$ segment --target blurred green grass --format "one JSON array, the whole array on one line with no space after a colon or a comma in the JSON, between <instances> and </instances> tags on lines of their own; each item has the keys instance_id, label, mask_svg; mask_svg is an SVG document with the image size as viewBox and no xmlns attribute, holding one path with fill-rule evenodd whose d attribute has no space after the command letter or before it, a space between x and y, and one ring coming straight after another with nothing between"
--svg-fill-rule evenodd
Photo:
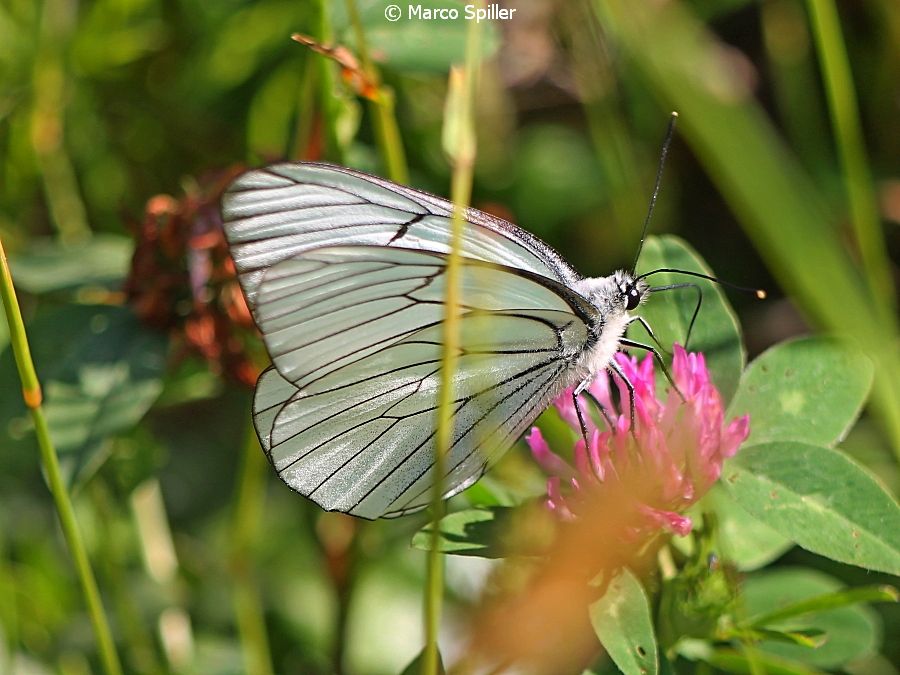
<instances>
[{"instance_id":1,"label":"blurred green grass","mask_svg":"<svg viewBox=\"0 0 900 675\"><path fill-rule=\"evenodd\" d=\"M479 140L473 203L516 221L554 245L585 274L596 275L631 264L669 109L678 109L682 118L652 229L681 234L725 279L770 290L768 303L733 296L752 352L799 331L817 330L848 334L875 360L879 377L872 412L845 444L890 485L899 484L893 452L900 452L900 363L895 297L900 231L888 188L898 180L899 135L896 91L900 76L900 5L884 0L837 4L839 24L827 22L831 1L694 0L657 5L599 1L558 4L534 0L517 3L516 20L491 27L476 114ZM179 195L215 169L282 158L322 158L389 175L376 126L379 111L355 95L335 64L288 40L293 31L354 47L359 43L343 4L281 0L201 2L197 0L5 0L0 11L0 236L21 273L20 294L29 322L39 327L70 306L115 301L126 270L118 251L107 268L89 264L85 253L130 236L148 198L160 192ZM181 608L191 617L194 666L201 672L242 672L232 600L229 550L250 395L190 360L163 377L163 397L136 428L104 440L102 454L109 457L78 491L77 506L130 672L177 672L158 626L166 609ZM421 519L360 527L353 601L339 621L342 588L328 572L341 549L329 549L330 521L263 471L261 519L248 541L276 672L329 672L345 626L347 672L395 672L418 651L422 555L405 548ZM0 362L0 599L0 672L15 657L49 671L78 672L78 654L92 654L91 640L33 452L12 371ZM440 143L448 66L462 57L465 25L383 20L383 2L359 1L360 20L371 58L391 96L412 184L446 196L450 171ZM147 480L160 482L178 561L175 581L164 588L148 574L130 497ZM454 608L465 604L467 584L484 572L473 565L448 578ZM369 626L396 625L397 642L383 642ZM60 319L54 328L64 335L75 326Z\"/></svg>"}]
</instances>

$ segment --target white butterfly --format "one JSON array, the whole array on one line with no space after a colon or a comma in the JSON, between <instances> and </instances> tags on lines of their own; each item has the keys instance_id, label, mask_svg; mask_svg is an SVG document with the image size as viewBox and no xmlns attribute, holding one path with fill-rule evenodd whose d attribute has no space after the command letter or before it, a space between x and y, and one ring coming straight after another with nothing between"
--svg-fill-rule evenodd
<instances>
[{"instance_id":1,"label":"white butterfly","mask_svg":"<svg viewBox=\"0 0 900 675\"><path fill-rule=\"evenodd\" d=\"M437 398L439 386L446 271L453 205L443 199L353 170L321 163L277 164L241 175L223 198L224 225L241 284L274 365L259 376L252 413L260 441L278 474L289 486L325 508L368 518L398 515L426 507L431 500ZM454 427L446 474L441 477L447 498L474 483L517 439L565 387L586 385L598 374L617 367L611 357L621 345L646 347L623 339L627 325L638 318L629 314L650 292L646 282L623 270L601 278L583 278L548 245L516 226L474 209L468 209L462 247L461 349L454 379Z\"/></svg>"}]
</instances>

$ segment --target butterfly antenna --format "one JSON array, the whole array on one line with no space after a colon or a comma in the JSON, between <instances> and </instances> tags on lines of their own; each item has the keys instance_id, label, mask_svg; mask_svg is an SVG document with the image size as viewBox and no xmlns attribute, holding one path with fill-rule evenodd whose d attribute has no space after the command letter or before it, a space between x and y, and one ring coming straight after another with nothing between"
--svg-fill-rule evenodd
<instances>
[{"instance_id":1,"label":"butterfly antenna","mask_svg":"<svg viewBox=\"0 0 900 675\"><path fill-rule=\"evenodd\" d=\"M675 127L678 115L674 110L671 114L661 151L656 175L654 188L650 200L647 214L643 223L641 235L637 252L632 267L632 273L634 273L643 247L647 232L659 191L665 162L674 132Z\"/></svg>"},{"instance_id":2,"label":"butterfly antenna","mask_svg":"<svg viewBox=\"0 0 900 675\"><path fill-rule=\"evenodd\" d=\"M691 271L669 268L659 268L636 277L636 280L644 279L657 273L665 272L685 275L708 280L726 287L740 291L754 294L760 301L767 297L766 291L758 288L750 288L737 285L706 274ZM692 288L697 294L697 301L689 323L684 345L685 349L687 349L695 322L697 318L702 304L703 296L700 286L694 283L673 283L661 286L653 286L649 287L649 292L660 292L688 288Z\"/></svg>"},{"instance_id":3,"label":"butterfly antenna","mask_svg":"<svg viewBox=\"0 0 900 675\"><path fill-rule=\"evenodd\" d=\"M668 273L679 274L704 279L738 291L752 294L761 300L766 299L767 295L764 289L745 287L726 281L714 276L698 272L674 268L659 268L635 277L635 281L641 280L660 273ZM668 287L651 287L651 291L669 290L683 286L670 286Z\"/></svg>"}]
</instances>

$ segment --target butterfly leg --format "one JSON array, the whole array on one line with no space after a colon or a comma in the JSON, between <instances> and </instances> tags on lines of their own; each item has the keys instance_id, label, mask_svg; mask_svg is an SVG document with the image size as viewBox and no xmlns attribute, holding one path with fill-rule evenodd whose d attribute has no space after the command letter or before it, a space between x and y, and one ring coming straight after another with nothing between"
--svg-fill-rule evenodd
<instances>
[{"instance_id":1,"label":"butterfly leg","mask_svg":"<svg viewBox=\"0 0 900 675\"><path fill-rule=\"evenodd\" d=\"M668 354L668 352L659 341L648 322L642 317L637 315L630 317L627 325L631 325L633 323L639 323L644 329L656 345L664 352Z\"/></svg>"},{"instance_id":2,"label":"butterfly leg","mask_svg":"<svg viewBox=\"0 0 900 675\"><path fill-rule=\"evenodd\" d=\"M615 360L611 359L607 367L609 371L617 375L623 382L628 390L629 396L630 430L633 436L635 433L635 391L633 385ZM620 344L625 344L627 340L620 340Z\"/></svg>"},{"instance_id":3,"label":"butterfly leg","mask_svg":"<svg viewBox=\"0 0 900 675\"><path fill-rule=\"evenodd\" d=\"M703 296L700 286L694 283L687 282L685 283L676 283L663 286L653 287L649 288L651 292L657 292L690 288L694 290L697 294L697 301L690 321L685 339L684 347L687 349L695 321L699 313L702 304Z\"/></svg>"},{"instance_id":4,"label":"butterfly leg","mask_svg":"<svg viewBox=\"0 0 900 675\"><path fill-rule=\"evenodd\" d=\"M585 448L589 447L588 432L584 417L579 402L579 395L586 390L592 380L593 379L589 378L582 381L573 391L573 402L580 428L585 444Z\"/></svg>"},{"instance_id":5,"label":"butterfly leg","mask_svg":"<svg viewBox=\"0 0 900 675\"><path fill-rule=\"evenodd\" d=\"M667 367L658 350L651 346L624 338L620 340L620 345L644 350L649 352L653 355L654 359L658 364L667 380L682 400L686 399L674 381Z\"/></svg>"},{"instance_id":6,"label":"butterfly leg","mask_svg":"<svg viewBox=\"0 0 900 675\"><path fill-rule=\"evenodd\" d=\"M610 430L614 428L614 423L606 408L589 389L589 385L593 382L593 378L587 378L578 385L573 393L573 402L575 407L583 437L587 448L588 437L586 425L579 405L578 396L584 394L596 407L602 415Z\"/></svg>"},{"instance_id":7,"label":"butterfly leg","mask_svg":"<svg viewBox=\"0 0 900 675\"><path fill-rule=\"evenodd\" d=\"M589 400L593 402L603 417L607 424L609 429L614 429L614 424L606 408L589 389L585 389L583 393L586 395Z\"/></svg>"}]
</instances>

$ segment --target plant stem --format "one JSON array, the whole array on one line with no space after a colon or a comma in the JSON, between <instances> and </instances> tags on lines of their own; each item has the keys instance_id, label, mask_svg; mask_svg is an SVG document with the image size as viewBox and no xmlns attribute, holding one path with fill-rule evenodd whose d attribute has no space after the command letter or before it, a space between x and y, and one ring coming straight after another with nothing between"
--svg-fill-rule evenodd
<instances>
[{"instance_id":1,"label":"plant stem","mask_svg":"<svg viewBox=\"0 0 900 675\"><path fill-rule=\"evenodd\" d=\"M451 196L454 206L449 256L447 261L441 372L438 402L434 472L435 478L432 495L432 521L431 544L428 556L425 607L425 623L426 641L422 662L422 674L437 675L439 671L438 637L443 596L443 559L439 547L439 522L443 514L443 479L446 469L446 456L451 446L453 430L452 405L454 391L453 382L459 345L459 329L457 309L460 304L460 279L462 271L461 247L466 208L470 201L476 148L473 114L473 105L477 74L480 31L476 22L469 22L464 72L454 68L451 73L444 132L444 145L453 165Z\"/></svg>"},{"instance_id":2,"label":"plant stem","mask_svg":"<svg viewBox=\"0 0 900 675\"><path fill-rule=\"evenodd\" d=\"M344 514L330 513L319 515L315 528L317 541L328 572L337 602L334 626L334 639L332 647L332 666L334 675L342 675L346 669L346 663L350 612L358 578L359 566L359 549L360 539L365 525Z\"/></svg>"},{"instance_id":3,"label":"plant stem","mask_svg":"<svg viewBox=\"0 0 900 675\"><path fill-rule=\"evenodd\" d=\"M23 398L32 418L40 450L42 463L55 504L67 545L71 553L93 627L102 664L106 675L121 675L122 671L98 588L78 526L73 507L62 477L57 454L52 442L41 404L42 398L40 386L34 366L4 249L0 240L0 291L9 327L10 341L22 385Z\"/></svg>"},{"instance_id":4,"label":"plant stem","mask_svg":"<svg viewBox=\"0 0 900 675\"><path fill-rule=\"evenodd\" d=\"M307 161L320 159L318 154L321 150L316 133L316 102L317 82L319 74L319 65L315 55L308 54L303 63L303 75L297 102L297 119L293 146L288 156L294 159Z\"/></svg>"},{"instance_id":5,"label":"plant stem","mask_svg":"<svg viewBox=\"0 0 900 675\"><path fill-rule=\"evenodd\" d=\"M194 651L194 639L189 615L179 597L178 584L179 564L160 483L157 477L149 477L131 492L130 501L147 574L157 585L166 601L157 619L157 629L161 645L170 673L187 673L192 662Z\"/></svg>"},{"instance_id":6,"label":"plant stem","mask_svg":"<svg viewBox=\"0 0 900 675\"><path fill-rule=\"evenodd\" d=\"M9 543L4 535L0 535L0 625L3 629L2 644L0 648L0 672L12 672L15 658L16 648L20 638L19 613L19 605L17 595L16 573L13 564L11 552L8 547ZM3 518L0 523L4 533L10 531L7 519Z\"/></svg>"},{"instance_id":7,"label":"plant stem","mask_svg":"<svg viewBox=\"0 0 900 675\"><path fill-rule=\"evenodd\" d=\"M322 123L325 140L325 154L327 158L338 163L343 163L344 149L337 132L337 118L338 114L335 93L336 89L333 65L328 59L318 59L319 67L319 93L321 105ZM328 13L328 3L324 0L318 0L319 21L316 37L321 44L330 44L332 40L332 32L330 19Z\"/></svg>"},{"instance_id":8,"label":"plant stem","mask_svg":"<svg viewBox=\"0 0 900 675\"><path fill-rule=\"evenodd\" d=\"M364 74L374 85L377 93L375 99L369 99L369 111L372 116L377 143L389 177L393 181L404 184L408 183L409 179L405 153L395 113L393 92L384 86L377 71L370 58L363 28L355 0L346 0L346 6L354 31L357 51Z\"/></svg>"},{"instance_id":9,"label":"plant stem","mask_svg":"<svg viewBox=\"0 0 900 675\"><path fill-rule=\"evenodd\" d=\"M98 541L97 557L100 561L99 571L112 605L112 613L120 627L126 665L130 672L146 674L163 672L151 632L145 624L137 601L126 575L127 566L126 553L123 546L123 537L117 534L117 523L120 519L120 514L110 497L108 488L103 481L95 478L89 485L89 495L101 528L107 534Z\"/></svg>"},{"instance_id":10,"label":"plant stem","mask_svg":"<svg viewBox=\"0 0 900 675\"><path fill-rule=\"evenodd\" d=\"M807 0L812 32L816 43L839 155L842 165L844 182L850 209L852 226L868 283L881 308L885 308L893 316L895 300L889 262L885 248L878 211L867 160L858 110L858 105L847 55L840 28L838 13L833 0Z\"/></svg>"},{"instance_id":11,"label":"plant stem","mask_svg":"<svg viewBox=\"0 0 900 675\"><path fill-rule=\"evenodd\" d=\"M62 241L68 243L85 239L92 235L71 160L66 150L64 139L65 120L67 103L72 97L67 88L69 78L65 68L66 56L75 28L74 3L67 0L50 0L40 4L41 10L32 77L33 99L30 122L30 137L51 218Z\"/></svg>"},{"instance_id":12,"label":"plant stem","mask_svg":"<svg viewBox=\"0 0 900 675\"><path fill-rule=\"evenodd\" d=\"M453 429L452 409L453 389L453 376L456 367L459 338L458 318L456 310L460 303L459 292L459 280L461 263L459 252L463 219L461 204L468 203L471 187L472 167L457 163L453 172L451 189L454 205L454 212L451 237L451 250L447 265L443 342L436 436L432 506L431 542L428 554L425 617L426 641L424 658L422 662L424 675L437 675L439 662L438 637L443 596L443 558L439 548L439 524L444 512L442 480L446 470L446 455L449 451Z\"/></svg>"},{"instance_id":13,"label":"plant stem","mask_svg":"<svg viewBox=\"0 0 900 675\"><path fill-rule=\"evenodd\" d=\"M270 675L274 672L263 613L263 605L255 579L252 557L252 549L257 538L265 489L265 464L255 431L251 427L247 434L241 466L239 471L237 500L232 521L231 554L231 572L234 583L234 602L244 662L244 671L250 675Z\"/></svg>"}]
</instances>

